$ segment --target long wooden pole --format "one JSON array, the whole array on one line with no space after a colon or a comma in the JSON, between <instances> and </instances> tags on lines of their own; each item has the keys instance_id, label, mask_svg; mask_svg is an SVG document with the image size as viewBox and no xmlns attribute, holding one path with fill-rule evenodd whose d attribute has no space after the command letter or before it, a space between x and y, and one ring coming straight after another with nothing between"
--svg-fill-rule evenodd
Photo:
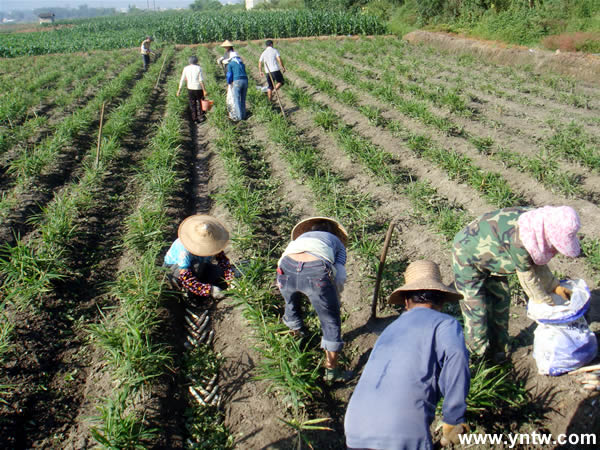
<instances>
[{"instance_id":1,"label":"long wooden pole","mask_svg":"<svg viewBox=\"0 0 600 450\"><path fill-rule=\"evenodd\" d=\"M371 308L371 319L376 319L378 299L379 290L384 267L386 258L392 235L395 224L394 220L392 220L389 225L386 235L381 255L377 274L376 278L374 291Z\"/></svg>"},{"instance_id":2,"label":"long wooden pole","mask_svg":"<svg viewBox=\"0 0 600 450\"><path fill-rule=\"evenodd\" d=\"M103 118L105 106L105 102L102 103L100 120L98 137L97 146L96 156L95 163L95 167L98 168L99 162L100 150L102 135L103 122Z\"/></svg>"},{"instance_id":3,"label":"long wooden pole","mask_svg":"<svg viewBox=\"0 0 600 450\"><path fill-rule=\"evenodd\" d=\"M286 115L283 108L278 92L278 89L276 89L274 81L271 74L270 70L267 65L266 60L265 63L265 70L269 70L268 75L272 85L275 92L276 97L283 116L286 118Z\"/></svg>"},{"instance_id":4,"label":"long wooden pole","mask_svg":"<svg viewBox=\"0 0 600 450\"><path fill-rule=\"evenodd\" d=\"M161 68L159 72L158 76L154 89L156 89L159 83L162 72L166 59L166 52L163 58L163 62L161 66Z\"/></svg>"}]
</instances>

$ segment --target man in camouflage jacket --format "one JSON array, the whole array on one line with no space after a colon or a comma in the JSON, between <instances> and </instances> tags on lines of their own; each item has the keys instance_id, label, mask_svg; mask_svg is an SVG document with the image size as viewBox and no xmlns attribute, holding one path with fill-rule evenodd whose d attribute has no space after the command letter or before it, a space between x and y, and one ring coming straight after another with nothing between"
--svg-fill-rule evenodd
<instances>
[{"instance_id":1,"label":"man in camouflage jacket","mask_svg":"<svg viewBox=\"0 0 600 450\"><path fill-rule=\"evenodd\" d=\"M472 354L477 356L490 355L501 359L508 350L508 328L510 297L507 275L517 273L520 283L530 299L535 302L552 303L551 292L567 298L570 294L567 289L562 288L545 263L540 265L536 264L519 236L518 217L529 211L556 210L552 220L556 221L560 220L561 207L547 207L534 210L530 208L512 207L486 213L472 222L455 236L453 248L453 266L456 288L464 297L460 303L464 319L466 344ZM579 227L578 218L575 233ZM550 246L555 254L558 251ZM548 223L548 228L555 223Z\"/></svg>"}]
</instances>

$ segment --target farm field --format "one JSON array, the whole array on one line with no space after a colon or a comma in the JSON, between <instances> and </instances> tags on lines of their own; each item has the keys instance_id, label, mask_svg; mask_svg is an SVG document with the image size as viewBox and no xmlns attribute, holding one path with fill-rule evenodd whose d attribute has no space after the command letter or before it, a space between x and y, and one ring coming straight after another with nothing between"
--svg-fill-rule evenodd
<instances>
[{"instance_id":1,"label":"farm field","mask_svg":"<svg viewBox=\"0 0 600 450\"><path fill-rule=\"evenodd\" d=\"M262 45L252 41L235 46L249 71L248 120L234 125L226 117L224 75L216 63L222 49L217 46L164 47L145 73L136 52L121 50L11 58L0 76L4 94L0 99L0 239L1 314L0 318L0 441L11 447L87 448L99 443L102 447L179 448L344 448L343 415L356 381L330 389L321 382L318 320L312 316L307 323L314 337L297 342L280 322L284 304L275 286L274 267L296 221L308 215L336 216L349 231L348 281L342 297L343 364L360 373L380 332L398 316L399 309L380 306L377 321L368 321L378 258L389 221L397 222L382 284L382 299L403 282L402 274L409 261L426 258L439 262L446 282L452 281L450 244L455 233L479 214L510 205L571 205L581 214L583 257L572 260L557 256L549 265L560 277L585 278L593 293L592 305L587 317L593 331L600 332L600 224L600 87L522 68L497 66L389 37L275 41L288 70L280 98L287 118L259 92L257 64ZM490 368L475 367L468 417L472 430L481 433L589 433L600 429L599 398L585 394L571 376L545 377L538 375L532 353L534 323L526 317L524 294L515 291L512 298L510 330L513 348L510 366ZM242 272L225 300L195 304L168 290L160 265L183 217L196 213L212 214L226 222L234 238L226 252ZM213 108L206 123L197 126L190 120L185 95L175 97L181 71L191 54L198 55ZM199 317L207 310L209 339L191 348L184 325L190 310ZM26 87L12 82L13 74L27 69L36 81ZM102 104L104 108L102 135L98 137Z\"/></svg>"}]
</instances>

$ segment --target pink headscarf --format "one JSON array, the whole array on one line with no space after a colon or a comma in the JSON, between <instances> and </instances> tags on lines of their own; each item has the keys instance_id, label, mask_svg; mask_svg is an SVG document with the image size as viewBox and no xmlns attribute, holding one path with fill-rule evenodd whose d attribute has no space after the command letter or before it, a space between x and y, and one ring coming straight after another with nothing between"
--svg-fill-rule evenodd
<instances>
[{"instance_id":1,"label":"pink headscarf","mask_svg":"<svg viewBox=\"0 0 600 450\"><path fill-rule=\"evenodd\" d=\"M573 208L566 206L555 207L545 206L521 214L518 219L519 237L521 241L536 265L545 265L559 252L570 257L577 257L580 252L580 244L576 234L580 227L580 220L577 213Z\"/></svg>"}]
</instances>

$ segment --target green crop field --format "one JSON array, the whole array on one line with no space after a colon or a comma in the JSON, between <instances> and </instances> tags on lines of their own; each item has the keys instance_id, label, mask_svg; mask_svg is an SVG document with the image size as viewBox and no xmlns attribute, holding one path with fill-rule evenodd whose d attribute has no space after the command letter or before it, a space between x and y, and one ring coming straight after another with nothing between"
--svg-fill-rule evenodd
<instances>
[{"instance_id":1,"label":"green crop field","mask_svg":"<svg viewBox=\"0 0 600 450\"><path fill-rule=\"evenodd\" d=\"M154 17L93 20L38 34L2 36L2 67L0 76L0 365L0 440L6 448L311 448L345 449L343 415L356 382L331 388L322 382L319 321L307 307L309 337L298 341L281 322L283 300L275 287L275 266L294 224L304 216L335 216L348 230L348 281L342 297L343 365L360 373L378 335L401 311L380 303L377 321L369 321L376 269L388 223L396 223L381 287L381 300L402 283L407 263L424 258L439 262L446 283L452 280L450 244L457 230L482 213L511 205L572 205L582 217L582 258L554 258L551 268L562 277L585 278L594 292L600 279L600 231L596 219L600 211L600 91L598 86L525 68L489 64L469 55L455 55L427 46L416 46L390 36L276 40L287 35L382 33L381 24L368 18L316 13L249 14L232 16L173 13L166 22ZM538 376L532 355L532 322L526 316L524 293L513 293L510 330L513 350L510 364L498 366L473 365L467 417L475 433L584 433L600 429L594 403L570 378ZM240 272L224 300L193 301L167 286L162 260L184 217L196 213L217 215L227 225L233 238L226 251ZM233 124L227 117L224 75L216 60L222 53L218 40L233 39L249 74L248 120ZM273 37L287 69L280 99L285 115L261 93L257 65L262 46L245 39ZM203 125L192 123L185 96L176 97L181 72L191 54L198 56L213 107ZM159 52L144 73L139 55L121 47L137 47L145 33L155 35ZM588 320L595 331L600 318L593 305ZM218 42L207 46L175 46L171 43ZM445 311L459 317L458 307Z\"/></svg>"},{"instance_id":2,"label":"green crop field","mask_svg":"<svg viewBox=\"0 0 600 450\"><path fill-rule=\"evenodd\" d=\"M367 35L381 34L385 32L385 27L376 17L329 11L319 12L302 10L298 11L256 11L232 13L217 13L174 12L116 17L104 17L92 19L69 21L58 21L56 26L42 33L16 33L3 35L0 41L0 57L10 57L65 52L76 52L100 49L105 50L139 46L145 35L153 36L158 44L189 44L222 41L226 39L241 40L305 36L362 34Z\"/></svg>"}]
</instances>

